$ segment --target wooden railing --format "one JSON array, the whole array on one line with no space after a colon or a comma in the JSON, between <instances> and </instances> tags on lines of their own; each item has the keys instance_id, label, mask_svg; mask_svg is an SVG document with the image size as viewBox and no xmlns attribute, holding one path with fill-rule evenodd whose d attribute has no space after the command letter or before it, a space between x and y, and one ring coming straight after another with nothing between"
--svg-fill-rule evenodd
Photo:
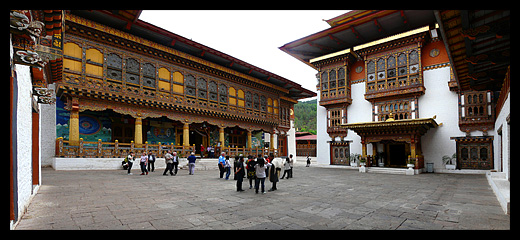
<instances>
[{"instance_id":1,"label":"wooden railing","mask_svg":"<svg viewBox=\"0 0 520 240\"><path fill-rule=\"evenodd\" d=\"M195 145L189 146L174 145L172 144L148 144L146 141L145 144L136 144L132 141L131 143L120 143L116 140L115 142L103 142L99 139L97 142L85 141L80 137L79 145L75 146L70 145L68 140L65 140L61 137L56 139L55 157L76 158L80 157L89 158L125 158L130 152L134 152L138 157L143 151L147 152L151 151L159 158L163 158L168 150L174 151L178 153L180 157L187 157L190 153L195 151ZM277 153L277 149L259 148L231 147L223 147L222 151L226 152L228 156L235 156L241 154L245 157L251 155L255 157L259 154L268 155L271 153ZM215 156L217 159L221 152L216 152Z\"/></svg>"},{"instance_id":2,"label":"wooden railing","mask_svg":"<svg viewBox=\"0 0 520 240\"><path fill-rule=\"evenodd\" d=\"M157 157L162 158L166 154L167 150L175 151L180 154L181 157L185 157L195 150L195 146L185 146L162 144L136 144L132 142L130 143L120 143L116 140L115 142L103 142L99 140L96 142L84 141L80 137L79 145L75 146L69 145L69 141L61 137L56 139L56 149L55 153L56 157L67 157L74 158L79 157L102 158L125 158L130 152L134 152L138 156L144 151L153 151Z\"/></svg>"}]
</instances>

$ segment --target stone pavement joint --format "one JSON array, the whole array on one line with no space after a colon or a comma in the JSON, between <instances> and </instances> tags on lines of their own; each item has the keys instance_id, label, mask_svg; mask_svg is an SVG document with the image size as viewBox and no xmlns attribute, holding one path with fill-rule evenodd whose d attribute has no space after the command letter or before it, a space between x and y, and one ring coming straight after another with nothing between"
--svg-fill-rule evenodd
<instances>
[{"instance_id":1,"label":"stone pavement joint","mask_svg":"<svg viewBox=\"0 0 520 240\"><path fill-rule=\"evenodd\" d=\"M125 170L95 171L57 171L47 168L42 169L42 186L15 229L171 229L386 229L510 229L510 217L504 214L484 175L424 174L414 176L360 173L356 170L333 168L306 167L297 164L294 169L294 178L281 180L277 185L278 191L256 195L245 178L243 184L244 192L236 192L236 181L220 179L217 170L196 171L194 175L188 175L187 170L180 170L177 176L163 176L161 169L146 176L140 176L137 168L133 175L127 175ZM266 179L266 190L272 186Z\"/></svg>"}]
</instances>

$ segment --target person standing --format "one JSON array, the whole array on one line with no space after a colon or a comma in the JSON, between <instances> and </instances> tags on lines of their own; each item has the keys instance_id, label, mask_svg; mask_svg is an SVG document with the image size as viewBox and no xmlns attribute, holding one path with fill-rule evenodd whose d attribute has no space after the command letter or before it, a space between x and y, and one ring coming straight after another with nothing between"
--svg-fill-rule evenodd
<instances>
[{"instance_id":1,"label":"person standing","mask_svg":"<svg viewBox=\"0 0 520 240\"><path fill-rule=\"evenodd\" d=\"M288 174L288 178L293 178L293 166L294 162L293 155L291 154L289 155L290 163L289 161L290 167L290 169Z\"/></svg>"},{"instance_id":2,"label":"person standing","mask_svg":"<svg viewBox=\"0 0 520 240\"><path fill-rule=\"evenodd\" d=\"M266 164L264 158L263 159L259 153L259 157L257 159L257 163L255 166L256 175L255 184L255 193L258 194L259 187L261 183L261 186L262 194L265 194L265 182L267 167L267 166L271 164L269 163Z\"/></svg>"},{"instance_id":3,"label":"person standing","mask_svg":"<svg viewBox=\"0 0 520 240\"><path fill-rule=\"evenodd\" d=\"M221 155L218 160L219 162L218 161L218 165L220 172L220 178L223 178L223 175L225 171L225 154L226 153L222 152Z\"/></svg>"},{"instance_id":4,"label":"person standing","mask_svg":"<svg viewBox=\"0 0 520 240\"><path fill-rule=\"evenodd\" d=\"M176 175L178 171L178 167L180 160L179 161L179 156L177 156L177 152L173 152L172 162L173 160L172 166L174 169L174 175Z\"/></svg>"},{"instance_id":5,"label":"person standing","mask_svg":"<svg viewBox=\"0 0 520 240\"><path fill-rule=\"evenodd\" d=\"M311 163L311 159L309 155L307 157L306 163L307 163L306 167L309 167Z\"/></svg>"},{"instance_id":6,"label":"person standing","mask_svg":"<svg viewBox=\"0 0 520 240\"><path fill-rule=\"evenodd\" d=\"M252 189L253 186L252 183L256 178L256 173L255 168L256 162L253 156L251 155L249 155L246 167L247 171L247 177L249 180L249 185L250 183L249 189Z\"/></svg>"},{"instance_id":7,"label":"person standing","mask_svg":"<svg viewBox=\"0 0 520 240\"><path fill-rule=\"evenodd\" d=\"M147 176L148 174L148 169L147 171L146 166L148 162L148 156L145 154L147 153L143 151L140 161L140 165L142 173L139 175L145 175L145 172Z\"/></svg>"},{"instance_id":8,"label":"person standing","mask_svg":"<svg viewBox=\"0 0 520 240\"><path fill-rule=\"evenodd\" d=\"M284 178L287 172L287 179L289 179L290 164L289 161L290 161L289 157L286 157L284 165L284 173L280 179L284 179Z\"/></svg>"},{"instance_id":9,"label":"person standing","mask_svg":"<svg viewBox=\"0 0 520 240\"><path fill-rule=\"evenodd\" d=\"M171 150L167 150L169 151L165 154L165 158L166 168L163 173L166 177L168 169L169 171L171 176L173 176L173 171L172 173L173 165L173 156L171 154Z\"/></svg>"},{"instance_id":10,"label":"person standing","mask_svg":"<svg viewBox=\"0 0 520 240\"><path fill-rule=\"evenodd\" d=\"M154 165L156 158L154 154L153 155L152 151L149 151L148 156L148 164L147 168L149 173L151 169L151 172L154 172L155 167Z\"/></svg>"},{"instance_id":11,"label":"person standing","mask_svg":"<svg viewBox=\"0 0 520 240\"><path fill-rule=\"evenodd\" d=\"M267 191L273 191L277 190L276 184L279 180L279 174L281 170L282 164L282 160L279 158L273 158L271 161L272 166L270 167L269 174L269 179L272 183L272 186L270 190Z\"/></svg>"},{"instance_id":12,"label":"person standing","mask_svg":"<svg viewBox=\"0 0 520 240\"><path fill-rule=\"evenodd\" d=\"M229 178L231 170L231 166L229 158L229 156L226 156L225 161L225 167L224 165L226 174L225 180L229 180Z\"/></svg>"},{"instance_id":13,"label":"person standing","mask_svg":"<svg viewBox=\"0 0 520 240\"><path fill-rule=\"evenodd\" d=\"M189 169L189 175L194 175L195 163L196 159L195 154L194 152L191 152L191 155L187 158L189 166L188 165Z\"/></svg>"},{"instance_id":14,"label":"person standing","mask_svg":"<svg viewBox=\"0 0 520 240\"><path fill-rule=\"evenodd\" d=\"M245 173L244 168L244 160L243 156L240 156L239 159L235 173L234 172L237 182L237 190L238 192L242 192L244 191L242 188L242 184Z\"/></svg>"},{"instance_id":15,"label":"person standing","mask_svg":"<svg viewBox=\"0 0 520 240\"><path fill-rule=\"evenodd\" d=\"M130 153L127 157L128 166L128 170L127 175L132 175L131 171L133 164L133 163L135 159L134 154L135 153L131 152Z\"/></svg>"}]
</instances>

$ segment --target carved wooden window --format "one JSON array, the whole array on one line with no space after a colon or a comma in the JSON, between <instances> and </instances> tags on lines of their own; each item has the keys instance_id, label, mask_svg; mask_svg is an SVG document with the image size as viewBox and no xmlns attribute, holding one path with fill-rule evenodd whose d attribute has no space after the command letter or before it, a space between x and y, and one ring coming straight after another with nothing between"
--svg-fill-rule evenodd
<instances>
[{"instance_id":1,"label":"carved wooden window","mask_svg":"<svg viewBox=\"0 0 520 240\"><path fill-rule=\"evenodd\" d=\"M69 42L64 44L64 56L65 56L63 64L65 70L72 71L80 73L82 72L82 50L80 46L74 43Z\"/></svg>"},{"instance_id":2,"label":"carved wooden window","mask_svg":"<svg viewBox=\"0 0 520 240\"><path fill-rule=\"evenodd\" d=\"M196 95L196 82L195 77L191 76L193 75L188 74L186 77L185 82L186 86L185 89L185 93L187 96L191 96L195 97Z\"/></svg>"},{"instance_id":3,"label":"carved wooden window","mask_svg":"<svg viewBox=\"0 0 520 240\"><path fill-rule=\"evenodd\" d=\"M414 48L410 48L410 49L389 53L382 56L378 56L373 58L369 57L366 70L367 80L366 89L367 93L378 91L385 91L393 89L396 89L422 83L420 76L421 72L420 55L418 50Z\"/></svg>"},{"instance_id":4,"label":"carved wooden window","mask_svg":"<svg viewBox=\"0 0 520 240\"><path fill-rule=\"evenodd\" d=\"M237 92L237 97L238 101L237 99L238 106L243 108L245 105L245 95L244 91L239 89Z\"/></svg>"},{"instance_id":5,"label":"carved wooden window","mask_svg":"<svg viewBox=\"0 0 520 240\"><path fill-rule=\"evenodd\" d=\"M108 78L121 81L122 79L122 58L118 55L114 53L109 53L107 56L107 78Z\"/></svg>"},{"instance_id":6,"label":"carved wooden window","mask_svg":"<svg viewBox=\"0 0 520 240\"><path fill-rule=\"evenodd\" d=\"M457 168L462 169L477 169L484 170L493 169L493 162L492 145L493 137L461 137L459 138L455 138L457 142Z\"/></svg>"},{"instance_id":7,"label":"carved wooden window","mask_svg":"<svg viewBox=\"0 0 520 240\"><path fill-rule=\"evenodd\" d=\"M273 100L271 98L267 98L267 112L269 113L273 113Z\"/></svg>"},{"instance_id":8,"label":"carved wooden window","mask_svg":"<svg viewBox=\"0 0 520 240\"><path fill-rule=\"evenodd\" d=\"M251 109L252 107L252 97L251 92L247 91L246 93L245 91L245 104L246 108L247 108Z\"/></svg>"},{"instance_id":9,"label":"carved wooden window","mask_svg":"<svg viewBox=\"0 0 520 240\"><path fill-rule=\"evenodd\" d=\"M229 104L232 105L237 105L237 94L235 88L231 87L230 86L228 90L229 96Z\"/></svg>"},{"instance_id":10,"label":"carved wooden window","mask_svg":"<svg viewBox=\"0 0 520 240\"><path fill-rule=\"evenodd\" d=\"M273 102L273 113L276 114L274 115L279 114L279 103L277 99L274 99Z\"/></svg>"},{"instance_id":11,"label":"carved wooden window","mask_svg":"<svg viewBox=\"0 0 520 240\"><path fill-rule=\"evenodd\" d=\"M85 70L86 74L95 76L96 77L102 77L103 75L103 66L104 58L102 53L98 50L94 48L91 48L86 50L86 65Z\"/></svg>"},{"instance_id":12,"label":"carved wooden window","mask_svg":"<svg viewBox=\"0 0 520 240\"><path fill-rule=\"evenodd\" d=\"M264 112L268 109L266 109L267 107L267 100L265 96L261 95L260 98L260 110Z\"/></svg>"},{"instance_id":13,"label":"carved wooden window","mask_svg":"<svg viewBox=\"0 0 520 240\"><path fill-rule=\"evenodd\" d=\"M178 72L174 72L172 81L173 93L181 94L181 96L184 92L184 77L182 73Z\"/></svg>"},{"instance_id":14,"label":"carved wooden window","mask_svg":"<svg viewBox=\"0 0 520 240\"><path fill-rule=\"evenodd\" d=\"M384 121L390 118L390 114L392 113L395 120L408 119L412 119L415 115L416 109L411 107L414 105L415 107L415 99L403 99L388 101L380 102L376 102L374 106L374 121Z\"/></svg>"},{"instance_id":15,"label":"carved wooden window","mask_svg":"<svg viewBox=\"0 0 520 240\"><path fill-rule=\"evenodd\" d=\"M149 63L145 63L144 65L143 63L143 86L148 87L155 88L155 82L156 70L155 66Z\"/></svg>"},{"instance_id":16,"label":"carved wooden window","mask_svg":"<svg viewBox=\"0 0 520 240\"><path fill-rule=\"evenodd\" d=\"M163 67L158 69L158 86L159 90L169 92L171 88L170 87L170 83L171 75L169 70Z\"/></svg>"},{"instance_id":17,"label":"carved wooden window","mask_svg":"<svg viewBox=\"0 0 520 240\"><path fill-rule=\"evenodd\" d=\"M219 102L222 104L226 104L228 101L228 91L226 85L222 84L220 84L219 89Z\"/></svg>"},{"instance_id":18,"label":"carved wooden window","mask_svg":"<svg viewBox=\"0 0 520 240\"><path fill-rule=\"evenodd\" d=\"M342 124L346 123L346 112L344 108L330 108L332 109L328 109L327 122L327 127L329 128L334 127L338 127Z\"/></svg>"},{"instance_id":19,"label":"carved wooden window","mask_svg":"<svg viewBox=\"0 0 520 240\"><path fill-rule=\"evenodd\" d=\"M200 78L197 80L198 98L207 99L207 82L204 78Z\"/></svg>"},{"instance_id":20,"label":"carved wooden window","mask_svg":"<svg viewBox=\"0 0 520 240\"><path fill-rule=\"evenodd\" d=\"M140 84L140 79L139 81L140 75L140 65L137 59L129 58L126 60L126 74L125 81L128 83L138 85Z\"/></svg>"},{"instance_id":21,"label":"carved wooden window","mask_svg":"<svg viewBox=\"0 0 520 240\"><path fill-rule=\"evenodd\" d=\"M345 66L341 66L335 68L322 70L321 77L321 99L334 98L342 98L347 97L347 78L348 80L346 69L345 71Z\"/></svg>"},{"instance_id":22,"label":"carved wooden window","mask_svg":"<svg viewBox=\"0 0 520 240\"><path fill-rule=\"evenodd\" d=\"M209 99L211 101L217 102L218 100L218 86L216 82L214 81L210 81L208 85Z\"/></svg>"},{"instance_id":23,"label":"carved wooden window","mask_svg":"<svg viewBox=\"0 0 520 240\"><path fill-rule=\"evenodd\" d=\"M255 110L259 110L259 97L257 93L254 93L253 96L253 107Z\"/></svg>"}]
</instances>

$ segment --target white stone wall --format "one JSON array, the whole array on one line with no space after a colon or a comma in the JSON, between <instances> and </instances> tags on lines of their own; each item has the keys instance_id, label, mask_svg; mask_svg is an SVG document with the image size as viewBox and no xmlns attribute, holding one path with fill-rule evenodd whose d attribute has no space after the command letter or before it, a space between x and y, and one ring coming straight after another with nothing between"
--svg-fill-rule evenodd
<instances>
[{"instance_id":1,"label":"white stone wall","mask_svg":"<svg viewBox=\"0 0 520 240\"><path fill-rule=\"evenodd\" d=\"M52 163L52 159L55 155L55 150L56 128L56 104L40 104L40 152L41 166L50 166ZM54 89L54 84L49 84L48 87L50 89Z\"/></svg>"},{"instance_id":2,"label":"white stone wall","mask_svg":"<svg viewBox=\"0 0 520 240\"><path fill-rule=\"evenodd\" d=\"M292 157L296 157L296 139L295 141L296 136L295 132L296 132L294 125L294 120L290 120L290 127L291 127L288 132L287 141L287 153L288 157L291 153L294 156Z\"/></svg>"},{"instance_id":3,"label":"white stone wall","mask_svg":"<svg viewBox=\"0 0 520 240\"><path fill-rule=\"evenodd\" d=\"M32 190L32 109L32 86L31 75L29 66L15 64L17 76L16 80L17 88L13 91L17 91L16 130L17 137L16 144L17 157L15 163L17 164L16 169L17 182L18 206L18 217L20 217L28 204L33 191Z\"/></svg>"},{"instance_id":4,"label":"white stone wall","mask_svg":"<svg viewBox=\"0 0 520 240\"><path fill-rule=\"evenodd\" d=\"M330 148L327 142L331 140L327 132L327 112L325 107L319 105L319 103L321 96L320 92L318 92L317 97L317 126L317 157L316 157L318 164L330 164Z\"/></svg>"},{"instance_id":5,"label":"white stone wall","mask_svg":"<svg viewBox=\"0 0 520 240\"><path fill-rule=\"evenodd\" d=\"M372 104L364 98L365 90L365 82L355 84L351 84L351 89L352 103L347 108L347 123L368 122L372 122ZM348 130L347 139L352 141L350 145L350 153L362 154L362 150L361 137L351 130ZM372 155L372 144L367 144L367 154Z\"/></svg>"},{"instance_id":6,"label":"white stone wall","mask_svg":"<svg viewBox=\"0 0 520 240\"><path fill-rule=\"evenodd\" d=\"M510 179L510 144L509 140L511 139L510 135L510 126L507 122L506 118L510 115L510 93L509 93L499 114L497 111L497 117L495 123L495 127L493 131L494 136L494 169L500 171L502 164L502 172L505 172L506 179ZM502 126L502 136L498 135L498 131ZM500 161L502 156L502 162Z\"/></svg>"},{"instance_id":7,"label":"white stone wall","mask_svg":"<svg viewBox=\"0 0 520 240\"><path fill-rule=\"evenodd\" d=\"M458 124L458 96L457 92L449 90L448 83L450 79L450 67L445 67L424 71L423 73L424 85L426 89L425 94L419 97L419 101L420 111L419 109L420 118L430 118L436 115L435 122L442 125L428 131L421 139L421 144L426 168L426 163L434 163L434 171L438 172L444 170L445 168L442 162L442 156L447 155L451 157L456 151L456 142L449 137L461 137L466 136L464 132L460 131Z\"/></svg>"}]
</instances>

